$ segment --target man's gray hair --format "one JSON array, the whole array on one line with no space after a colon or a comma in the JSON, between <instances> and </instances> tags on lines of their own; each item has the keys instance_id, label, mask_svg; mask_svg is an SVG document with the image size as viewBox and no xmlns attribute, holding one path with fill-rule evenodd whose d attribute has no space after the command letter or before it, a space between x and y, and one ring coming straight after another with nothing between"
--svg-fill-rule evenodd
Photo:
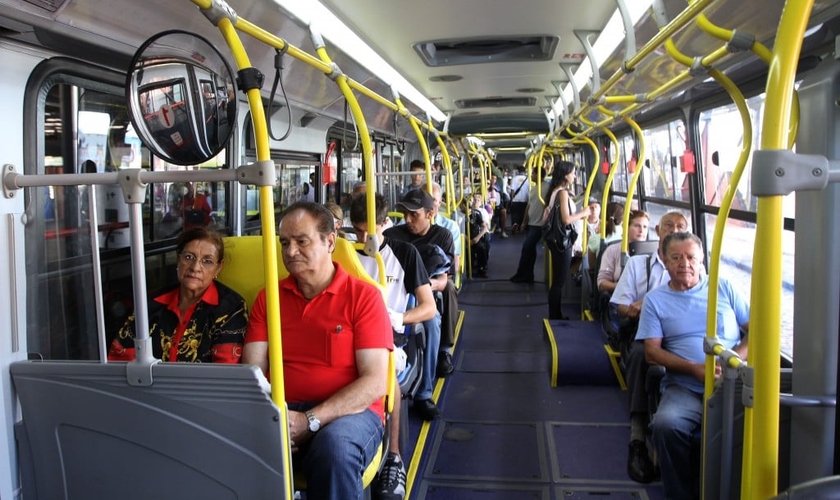
<instances>
[{"instance_id":1,"label":"man's gray hair","mask_svg":"<svg viewBox=\"0 0 840 500\"><path fill-rule=\"evenodd\" d=\"M664 239L663 244L663 254L667 254L668 248L672 243L678 243L688 241L692 241L697 244L698 247L702 252L703 246L702 240L694 234L689 232L675 232L670 234Z\"/></svg>"}]
</instances>

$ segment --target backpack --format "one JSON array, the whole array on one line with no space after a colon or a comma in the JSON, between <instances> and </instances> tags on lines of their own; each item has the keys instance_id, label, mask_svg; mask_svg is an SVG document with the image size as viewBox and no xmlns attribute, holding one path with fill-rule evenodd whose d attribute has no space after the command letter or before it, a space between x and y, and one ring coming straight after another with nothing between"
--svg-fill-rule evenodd
<instances>
[{"instance_id":1,"label":"backpack","mask_svg":"<svg viewBox=\"0 0 840 500\"><path fill-rule=\"evenodd\" d=\"M451 266L450 260L443 250L437 245L426 243L416 244L416 246L425 267L430 277L432 277L447 273Z\"/></svg>"},{"instance_id":2,"label":"backpack","mask_svg":"<svg viewBox=\"0 0 840 500\"><path fill-rule=\"evenodd\" d=\"M563 224L561 214L555 201L556 191L552 196L549 206L546 209L548 213L547 218L542 228L542 239L550 250L556 252L562 252L572 248L577 239L578 234L573 224Z\"/></svg>"},{"instance_id":3,"label":"backpack","mask_svg":"<svg viewBox=\"0 0 840 500\"><path fill-rule=\"evenodd\" d=\"M469 235L473 236L479 233L481 229L483 222L483 218L481 213L477 209L473 209L470 214L469 219Z\"/></svg>"}]
</instances>

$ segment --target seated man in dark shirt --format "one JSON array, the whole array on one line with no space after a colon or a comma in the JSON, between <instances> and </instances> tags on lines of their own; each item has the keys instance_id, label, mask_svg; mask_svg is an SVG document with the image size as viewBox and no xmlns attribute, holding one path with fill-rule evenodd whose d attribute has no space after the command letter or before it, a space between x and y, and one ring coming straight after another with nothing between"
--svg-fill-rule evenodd
<instances>
[{"instance_id":1,"label":"seated man in dark shirt","mask_svg":"<svg viewBox=\"0 0 840 500\"><path fill-rule=\"evenodd\" d=\"M415 245L426 244L436 245L442 249L450 262L455 262L455 249L452 234L445 228L431 223L434 212L434 199L429 192L419 189L408 192L397 205L404 215L406 224L396 226L385 231L384 236L409 242ZM439 377L451 374L454 369L451 358L451 349L454 343L458 312L457 296L453 281L448 273L436 275L430 272L433 291L442 292L444 306L441 315L441 338L436 372ZM455 273L454 269L450 267L450 273Z\"/></svg>"}]
</instances>

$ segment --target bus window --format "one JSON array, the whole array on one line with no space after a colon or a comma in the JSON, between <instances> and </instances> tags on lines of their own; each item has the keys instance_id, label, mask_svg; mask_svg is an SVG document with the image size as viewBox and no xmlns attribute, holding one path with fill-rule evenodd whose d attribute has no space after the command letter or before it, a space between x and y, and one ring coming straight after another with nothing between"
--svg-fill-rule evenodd
<instances>
[{"instance_id":1,"label":"bus window","mask_svg":"<svg viewBox=\"0 0 840 500\"><path fill-rule=\"evenodd\" d=\"M685 126L682 120L675 120L653 128L643 130L646 149L646 167L643 172L646 197L684 201L690 201L688 178L679 168L679 159L685 151Z\"/></svg>"},{"instance_id":2,"label":"bus window","mask_svg":"<svg viewBox=\"0 0 840 500\"><path fill-rule=\"evenodd\" d=\"M744 298L750 296L752 269L752 260L754 249L756 227L754 223L729 218L727 222L722 243L719 275L727 278ZM793 231L782 231L782 250L781 347L781 352L792 359L793 355L793 323L794 261L795 235ZM713 214L705 214L706 231L710 242L717 216Z\"/></svg>"},{"instance_id":3,"label":"bus window","mask_svg":"<svg viewBox=\"0 0 840 500\"><path fill-rule=\"evenodd\" d=\"M632 177L632 173L628 172L627 164L629 163L630 159L634 157L635 153L635 143L632 135L629 134L618 138L619 148L619 162L613 183L613 190L622 193L627 193L628 189L629 181ZM611 154L615 154L614 150Z\"/></svg>"},{"instance_id":4,"label":"bus window","mask_svg":"<svg viewBox=\"0 0 840 500\"><path fill-rule=\"evenodd\" d=\"M719 207L733 173L743 145L743 128L739 112L734 103L702 111L699 115L700 161L703 167L704 199L706 204ZM736 210L756 212L757 198L752 195L750 189L752 155L750 155L747 166L738 184L736 195L731 208ZM765 94L760 94L746 100L752 122L752 150L760 149L761 125L763 119ZM795 192L784 198L784 217L795 218Z\"/></svg>"}]
</instances>

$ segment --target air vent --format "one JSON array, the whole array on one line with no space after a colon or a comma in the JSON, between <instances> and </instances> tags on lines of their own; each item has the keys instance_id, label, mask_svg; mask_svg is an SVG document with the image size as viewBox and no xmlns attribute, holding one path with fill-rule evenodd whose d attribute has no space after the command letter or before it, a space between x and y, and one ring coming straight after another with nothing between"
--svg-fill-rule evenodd
<instances>
[{"instance_id":1,"label":"air vent","mask_svg":"<svg viewBox=\"0 0 840 500\"><path fill-rule=\"evenodd\" d=\"M494 97L490 98L466 99L455 101L456 106L461 109L469 109L480 108L523 107L521 106L532 107L536 105L536 98L532 97Z\"/></svg>"},{"instance_id":2,"label":"air vent","mask_svg":"<svg viewBox=\"0 0 840 500\"><path fill-rule=\"evenodd\" d=\"M525 36L502 38L479 38L430 41L418 43L413 46L427 66L435 67L462 64L470 64L504 62L541 61L551 60L559 40L556 36L543 35L545 36Z\"/></svg>"},{"instance_id":3,"label":"air vent","mask_svg":"<svg viewBox=\"0 0 840 500\"><path fill-rule=\"evenodd\" d=\"M458 75L440 75L438 76L433 76L429 78L430 81L437 82L453 82L462 80L464 76Z\"/></svg>"},{"instance_id":4,"label":"air vent","mask_svg":"<svg viewBox=\"0 0 840 500\"><path fill-rule=\"evenodd\" d=\"M67 0L26 0L29 4L35 5L44 9L50 12L56 12Z\"/></svg>"},{"instance_id":5,"label":"air vent","mask_svg":"<svg viewBox=\"0 0 840 500\"><path fill-rule=\"evenodd\" d=\"M530 88L522 88L516 89L516 92L523 93L540 93L544 92L545 89L541 88L532 87Z\"/></svg>"}]
</instances>

